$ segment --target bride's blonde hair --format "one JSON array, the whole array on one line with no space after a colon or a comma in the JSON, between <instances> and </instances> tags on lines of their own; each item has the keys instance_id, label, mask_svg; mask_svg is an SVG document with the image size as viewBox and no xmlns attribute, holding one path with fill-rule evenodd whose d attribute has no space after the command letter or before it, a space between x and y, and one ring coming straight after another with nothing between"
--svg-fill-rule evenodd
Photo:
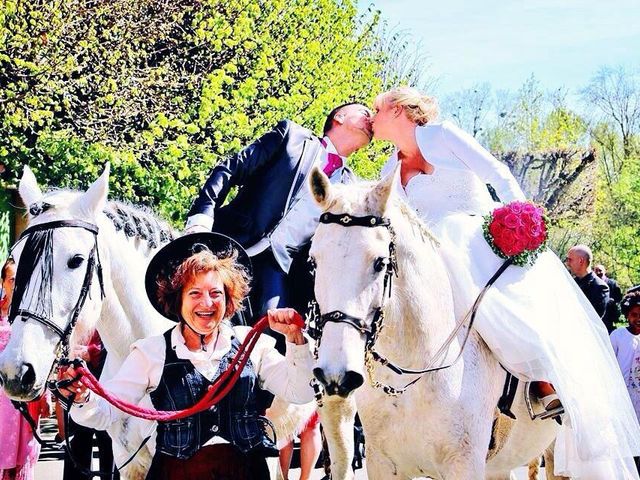
<instances>
[{"instance_id":1,"label":"bride's blonde hair","mask_svg":"<svg viewBox=\"0 0 640 480\"><path fill-rule=\"evenodd\" d=\"M411 87L401 86L393 89L383 94L384 100L388 102L392 105L401 105L405 110L406 114L409 119L419 125L424 125L436 119L439 115L439 107L436 98L422 94L419 90Z\"/></svg>"}]
</instances>

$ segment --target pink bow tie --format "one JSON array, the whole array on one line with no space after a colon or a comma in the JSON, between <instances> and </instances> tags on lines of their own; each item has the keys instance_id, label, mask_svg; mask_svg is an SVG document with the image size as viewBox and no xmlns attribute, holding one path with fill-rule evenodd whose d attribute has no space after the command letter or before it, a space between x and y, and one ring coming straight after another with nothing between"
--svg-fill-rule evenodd
<instances>
[{"instance_id":1,"label":"pink bow tie","mask_svg":"<svg viewBox=\"0 0 640 480\"><path fill-rule=\"evenodd\" d=\"M327 152L327 163L323 170L325 174L330 178L335 171L343 166L343 161L341 156L335 153ZM325 140L321 138L321 143L326 150L327 145Z\"/></svg>"}]
</instances>

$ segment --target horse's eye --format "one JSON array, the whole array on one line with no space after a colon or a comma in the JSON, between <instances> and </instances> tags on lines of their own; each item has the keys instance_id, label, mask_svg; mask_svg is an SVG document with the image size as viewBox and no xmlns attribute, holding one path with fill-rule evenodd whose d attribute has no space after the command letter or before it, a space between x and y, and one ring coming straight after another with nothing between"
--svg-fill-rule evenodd
<instances>
[{"instance_id":1,"label":"horse's eye","mask_svg":"<svg viewBox=\"0 0 640 480\"><path fill-rule=\"evenodd\" d=\"M373 267L375 272L380 272L387 266L388 262L388 258L384 257L378 257L374 262L374 263Z\"/></svg>"},{"instance_id":2,"label":"horse's eye","mask_svg":"<svg viewBox=\"0 0 640 480\"><path fill-rule=\"evenodd\" d=\"M70 260L69 258L68 264L67 264L70 269L76 269L81 266L84 261L84 257L82 255L78 254L74 255Z\"/></svg>"}]
</instances>

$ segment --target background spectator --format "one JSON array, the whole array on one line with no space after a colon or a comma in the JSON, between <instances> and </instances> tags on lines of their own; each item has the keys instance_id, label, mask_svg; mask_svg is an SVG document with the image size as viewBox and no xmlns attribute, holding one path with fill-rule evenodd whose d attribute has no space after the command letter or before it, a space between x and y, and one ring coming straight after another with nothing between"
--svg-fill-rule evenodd
<instances>
[{"instance_id":1,"label":"background spectator","mask_svg":"<svg viewBox=\"0 0 640 480\"><path fill-rule=\"evenodd\" d=\"M605 325L614 327L620 318L620 309L619 305L623 296L620 288L616 280L607 276L606 273L606 269L603 264L598 264L593 267L594 274L608 285L609 289L609 301L608 301L603 319Z\"/></svg>"},{"instance_id":2,"label":"background spectator","mask_svg":"<svg viewBox=\"0 0 640 480\"><path fill-rule=\"evenodd\" d=\"M609 288L606 283L595 275L591 267L593 256L590 248L585 245L576 245L569 250L566 257L565 262L569 270L573 274L578 285L598 314L605 323L605 314L607 305L609 301ZM612 324L604 324L610 333L614 328Z\"/></svg>"},{"instance_id":3,"label":"background spectator","mask_svg":"<svg viewBox=\"0 0 640 480\"><path fill-rule=\"evenodd\" d=\"M608 276L607 275L607 271L604 265L600 264L594 266L593 270L595 275L604 281L609 287L609 292L610 298L618 304L622 301L623 296L620 288L616 280Z\"/></svg>"}]
</instances>

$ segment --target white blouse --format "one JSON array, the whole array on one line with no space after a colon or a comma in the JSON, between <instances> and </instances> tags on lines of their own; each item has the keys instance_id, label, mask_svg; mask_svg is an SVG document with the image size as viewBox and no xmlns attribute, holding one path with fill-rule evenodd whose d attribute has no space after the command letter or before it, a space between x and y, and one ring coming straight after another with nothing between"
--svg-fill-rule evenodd
<instances>
[{"instance_id":1,"label":"white blouse","mask_svg":"<svg viewBox=\"0 0 640 480\"><path fill-rule=\"evenodd\" d=\"M256 371L259 386L284 399L291 403L301 404L313 401L314 393L310 385L312 377L313 360L310 341L302 345L297 345L287 342L285 357L275 349L275 339L266 335L261 335L249 357ZM130 403L137 403L147 394L155 390L159 384L164 367L166 345L163 334L136 341L131 348L131 352L115 376L104 382L105 389L115 396ZM214 378L221 360L230 350L235 335L241 343L250 331L249 327L232 327L226 323L222 323L218 340L214 335L206 351L193 352L187 348L179 326L174 327L171 336L171 344L178 358L191 361L196 369L211 382ZM86 404L74 404L70 414L77 423L99 430L104 430L125 414L97 395L91 394Z\"/></svg>"}]
</instances>

